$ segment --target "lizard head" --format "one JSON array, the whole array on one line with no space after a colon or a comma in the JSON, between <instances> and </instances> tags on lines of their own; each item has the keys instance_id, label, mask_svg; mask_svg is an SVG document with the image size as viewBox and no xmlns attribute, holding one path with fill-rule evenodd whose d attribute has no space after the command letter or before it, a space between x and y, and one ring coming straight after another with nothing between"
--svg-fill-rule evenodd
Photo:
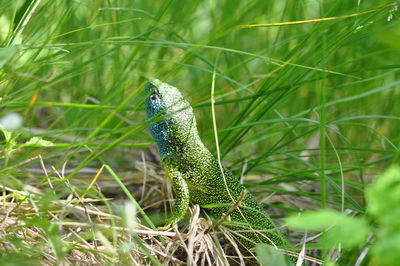
<instances>
[{"instance_id":1,"label":"lizard head","mask_svg":"<svg viewBox=\"0 0 400 266\"><path fill-rule=\"evenodd\" d=\"M147 118L150 119L157 116L164 115L172 115L177 114L182 115L186 109L191 109L189 104L184 98L178 89L172 86L157 79L151 79L145 88L145 92L147 96L146 102L146 106ZM188 113L193 113L191 112L185 112Z\"/></svg>"},{"instance_id":2,"label":"lizard head","mask_svg":"<svg viewBox=\"0 0 400 266\"><path fill-rule=\"evenodd\" d=\"M146 97L146 109L148 122L150 123L149 129L158 146L162 157L167 156L171 151L171 149L182 145L187 138L190 131L197 130L195 121L193 111L189 103L182 95L178 89L157 79L151 79L145 88Z\"/></svg>"}]
</instances>

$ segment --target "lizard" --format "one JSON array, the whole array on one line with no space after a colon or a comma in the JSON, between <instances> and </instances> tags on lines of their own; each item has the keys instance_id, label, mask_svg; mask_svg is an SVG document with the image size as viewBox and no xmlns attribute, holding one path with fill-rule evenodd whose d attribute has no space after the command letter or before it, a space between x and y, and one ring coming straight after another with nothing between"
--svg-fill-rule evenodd
<instances>
[{"instance_id":1,"label":"lizard","mask_svg":"<svg viewBox=\"0 0 400 266\"><path fill-rule=\"evenodd\" d=\"M170 180L175 197L175 201L172 214L163 229L167 229L175 225L183 219L189 207L190 200L197 204L211 216L224 221L220 224L234 231L233 237L242 253L251 255L256 243L265 243L279 248L290 247L289 243L283 236L260 205L231 172L220 164L218 160L205 146L199 136L195 117L191 106L178 89L157 79L150 79L145 88L146 99L145 103L149 130L157 145L163 166Z\"/></svg>"}]
</instances>

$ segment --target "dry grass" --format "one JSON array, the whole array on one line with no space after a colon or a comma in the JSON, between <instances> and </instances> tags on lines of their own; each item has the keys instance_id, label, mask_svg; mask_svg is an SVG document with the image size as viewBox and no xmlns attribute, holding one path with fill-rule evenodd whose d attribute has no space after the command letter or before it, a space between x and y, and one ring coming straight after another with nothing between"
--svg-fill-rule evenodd
<instances>
[{"instance_id":1,"label":"dry grass","mask_svg":"<svg viewBox=\"0 0 400 266\"><path fill-rule=\"evenodd\" d=\"M59 171L53 166L49 167L39 156L28 161L37 163L19 170L26 172L29 177L18 191L4 185L1 200L1 209L0 238L4 240L1 245L4 254L24 254L21 260L25 259L41 265L98 265L115 264L152 265L151 256L161 264L170 265L245 265L245 259L240 253L233 239L233 232L222 226L215 227L202 213L198 205L190 207L190 220L168 231L160 231L152 229L136 217L137 211L133 204L127 200L122 191L111 176L106 173L101 166L81 169L72 179L64 179L71 170L64 164ZM148 214L157 213L160 209L167 208L168 198L172 197L170 189L157 163L143 160L135 162L136 170L119 173L123 182L136 199L141 199L141 205ZM293 234L292 243L301 243L302 235ZM272 196L264 200L270 202L284 200L279 196ZM313 261L319 264L318 260L311 257L305 257L309 262ZM154 215L154 220L161 224L163 220ZM297 257L297 252L288 251L287 253ZM301 204L301 199L297 199L297 204Z\"/></svg>"}]
</instances>

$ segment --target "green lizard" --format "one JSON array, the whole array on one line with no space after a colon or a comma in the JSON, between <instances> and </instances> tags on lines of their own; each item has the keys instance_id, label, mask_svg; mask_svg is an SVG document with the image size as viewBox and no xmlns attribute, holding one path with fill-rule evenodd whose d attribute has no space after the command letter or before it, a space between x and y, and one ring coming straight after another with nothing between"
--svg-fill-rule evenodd
<instances>
[{"instance_id":1,"label":"green lizard","mask_svg":"<svg viewBox=\"0 0 400 266\"><path fill-rule=\"evenodd\" d=\"M270 219L250 193L248 193L238 179L232 175L230 171L222 167L218 161L204 145L198 134L195 118L191 106L183 97L178 89L156 79L151 79L145 90L147 96L146 107L149 129L157 144L163 165L170 179L176 198L172 217L168 221L164 229L174 225L185 216L189 205L189 200L200 205L206 212L217 219L223 220L222 224L236 232L232 235L243 253L250 254L256 243L266 243L278 247L289 247L288 243L277 229Z\"/></svg>"}]
</instances>

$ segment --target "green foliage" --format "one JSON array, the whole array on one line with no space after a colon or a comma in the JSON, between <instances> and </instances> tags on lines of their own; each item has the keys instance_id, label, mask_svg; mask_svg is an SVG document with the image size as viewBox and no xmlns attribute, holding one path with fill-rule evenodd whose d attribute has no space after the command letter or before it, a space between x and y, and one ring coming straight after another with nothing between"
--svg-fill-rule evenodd
<instances>
[{"instance_id":1,"label":"green foliage","mask_svg":"<svg viewBox=\"0 0 400 266\"><path fill-rule=\"evenodd\" d=\"M400 235L399 231L400 227L400 212L399 208L400 204L400 166L394 166L390 168L367 189L366 194L368 202L367 210L376 224L374 229L376 239L371 251L373 256L373 260L379 265L396 265L400 259Z\"/></svg>"},{"instance_id":2,"label":"green foliage","mask_svg":"<svg viewBox=\"0 0 400 266\"><path fill-rule=\"evenodd\" d=\"M353 230L356 238L345 240L345 245L354 246L365 236L362 229L367 221L375 243L371 253L381 254L391 246L389 239L399 240L395 232L397 212L395 198L388 198L396 186L383 185L379 192L383 201L371 200L365 189L374 178L390 165L400 162L399 112L400 84L399 2L394 0L350 1L281 0L153 1L110 0L106 1L21 0L0 2L0 117L9 112L19 112L25 125L17 132L3 132L0 162L0 181L2 204L9 204L15 216L28 213L35 216L43 216L52 223L57 219L44 212L56 209L57 218L63 221L65 217L80 222L74 215L68 216L62 206L55 207L50 203L64 200L69 195L89 196L103 203L111 213L106 197L91 182L96 173L88 177L81 169L100 169L104 162L115 172L110 179L122 186L123 171L135 169L135 156L154 145L145 122L143 86L148 78L158 78L179 88L195 108L201 137L210 149L216 150L211 114L211 91L212 75L215 71L215 112L221 158L247 186L270 208L274 218L322 206L349 211L355 216L349 217L338 213L326 212L321 220L337 219L338 223L326 232L333 243L307 247L306 254L317 254L338 243L333 230L340 236L348 231L339 225L345 224L351 228L357 223L362 226ZM41 257L49 242L44 241L33 247L23 242L17 249L35 259ZM328 21L253 28L238 28L242 25L310 20L318 18L335 18ZM138 210L163 199L159 192L141 200ZM49 264L57 263L55 256L63 256L67 249L55 246L50 251ZM97 264L110 264L118 256L110 251L105 259L97 253ZM110 229L111 243L118 249L117 240L120 234ZM57 242L54 231L42 231L45 237ZM359 250L348 254L350 261L358 260ZM32 170L42 169L41 160L50 171L46 174ZM82 235L98 240L90 230L83 230ZM113 191L125 195L129 190L113 187ZM139 220L150 220L144 212L138 215ZM0 242L8 241L6 235L0 235ZM28 202L31 207L29 211L23 208ZM11 257L18 253L10 252Z\"/></svg>"},{"instance_id":3,"label":"green foliage","mask_svg":"<svg viewBox=\"0 0 400 266\"><path fill-rule=\"evenodd\" d=\"M297 230L303 230L312 232L319 231L326 231L322 236L321 242L323 247L327 249L334 248L340 244L343 248L350 248L358 245L364 243L369 233L369 229L367 221L363 218L354 217L350 217L338 212L331 210L320 210L322 211L306 212L299 216L293 217L288 220L288 226Z\"/></svg>"},{"instance_id":4,"label":"green foliage","mask_svg":"<svg viewBox=\"0 0 400 266\"><path fill-rule=\"evenodd\" d=\"M326 249L330 249L340 247L346 249L351 249L368 245L372 246L370 259L374 265L395 265L400 259L400 248L398 244L400 240L399 228L400 180L400 167L394 166L384 172L366 191L366 195L368 202L367 211L369 220L365 217L350 217L338 212L331 210L310 211L302 213L300 216L295 216L288 219L288 226L297 230L303 230L311 232L323 231L321 239L321 246ZM368 244L366 240L368 236L372 240Z\"/></svg>"},{"instance_id":5,"label":"green foliage","mask_svg":"<svg viewBox=\"0 0 400 266\"><path fill-rule=\"evenodd\" d=\"M11 155L16 149L17 144L16 139L18 135L19 134L13 134L13 132L6 130L0 123L0 130L2 133L3 134L5 143L3 144L3 148L4 156L7 157L11 156Z\"/></svg>"},{"instance_id":6,"label":"green foliage","mask_svg":"<svg viewBox=\"0 0 400 266\"><path fill-rule=\"evenodd\" d=\"M5 160L5 166L9 165L8 164L9 159L14 153L19 151L26 147L50 147L55 146L53 145L55 144L50 141L45 140L40 137L33 137L21 144L17 142L19 136L20 136L21 132L15 131L10 131L6 130L0 123L0 130L4 136L3 153Z\"/></svg>"},{"instance_id":7,"label":"green foliage","mask_svg":"<svg viewBox=\"0 0 400 266\"><path fill-rule=\"evenodd\" d=\"M367 211L374 219L378 223L383 227L389 230L394 231L400 229L400 207L400 167L394 166L384 172L381 177L376 180L366 191L366 196L368 203Z\"/></svg>"},{"instance_id":8,"label":"green foliage","mask_svg":"<svg viewBox=\"0 0 400 266\"><path fill-rule=\"evenodd\" d=\"M37 266L41 265L38 257L34 258L32 258L32 256L27 255L20 252L12 252L0 257L0 264L6 266Z\"/></svg>"},{"instance_id":9,"label":"green foliage","mask_svg":"<svg viewBox=\"0 0 400 266\"><path fill-rule=\"evenodd\" d=\"M266 243L258 243L256 247L256 252L259 264L263 266L273 266L271 265L282 266L289 265L286 261L285 256L275 248L273 246L265 244Z\"/></svg>"}]
</instances>

